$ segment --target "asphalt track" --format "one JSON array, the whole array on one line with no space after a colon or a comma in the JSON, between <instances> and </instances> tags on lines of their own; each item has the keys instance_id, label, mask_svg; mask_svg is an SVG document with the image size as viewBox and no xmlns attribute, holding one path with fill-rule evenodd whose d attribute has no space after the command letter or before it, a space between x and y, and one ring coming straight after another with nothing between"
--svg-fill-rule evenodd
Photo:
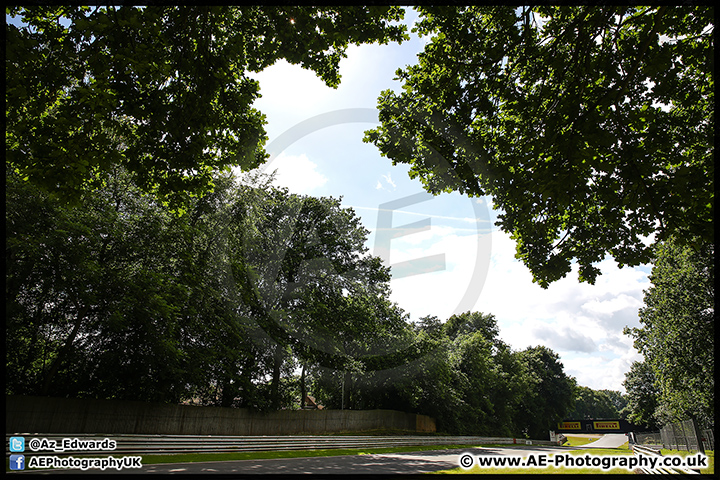
<instances>
[{"instance_id":1,"label":"asphalt track","mask_svg":"<svg viewBox=\"0 0 720 480\"><path fill-rule=\"evenodd\" d=\"M624 434L608 434L604 435L600 438L594 442L588 444L582 445L582 448L617 448L621 446L628 441L628 437Z\"/></svg>"},{"instance_id":2,"label":"asphalt track","mask_svg":"<svg viewBox=\"0 0 720 480\"><path fill-rule=\"evenodd\" d=\"M526 456L530 454L567 452L569 447L533 446L518 445L505 447L480 447L445 450L398 453L276 459L162 464L144 465L141 469L105 470L90 469L85 471L73 470L30 470L25 473L70 474L193 474L223 474L236 476L261 474L282 475L323 474L337 475L356 474L374 475L419 474L458 468L460 456L464 453L469 453L474 456L493 455ZM577 448L614 448L626 442L628 438L623 434L609 434L590 444Z\"/></svg>"}]
</instances>

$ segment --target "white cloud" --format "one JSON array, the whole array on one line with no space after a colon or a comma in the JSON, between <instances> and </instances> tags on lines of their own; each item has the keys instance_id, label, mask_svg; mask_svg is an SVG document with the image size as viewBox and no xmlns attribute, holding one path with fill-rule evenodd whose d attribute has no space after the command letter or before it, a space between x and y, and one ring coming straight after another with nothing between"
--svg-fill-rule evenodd
<instances>
[{"instance_id":1,"label":"white cloud","mask_svg":"<svg viewBox=\"0 0 720 480\"><path fill-rule=\"evenodd\" d=\"M390 171L387 175L383 174L381 176L382 180L379 179L377 182L376 187L377 190L383 190L392 192L392 191L396 190L397 186L395 182L392 179Z\"/></svg>"},{"instance_id":2,"label":"white cloud","mask_svg":"<svg viewBox=\"0 0 720 480\"><path fill-rule=\"evenodd\" d=\"M261 97L252 105L267 115L268 123L266 127L270 140L300 122L318 114L340 109L363 107L376 108L378 96L385 89L400 89L401 83L394 80L397 68L409 63L414 63L415 55L422 50L422 43L414 38L400 45L393 43L386 45L349 45L346 51L347 58L341 59L339 66L341 78L340 85L336 88L328 87L315 73L281 59L273 65L258 73L247 73L252 78L259 81Z\"/></svg>"},{"instance_id":3,"label":"white cloud","mask_svg":"<svg viewBox=\"0 0 720 480\"><path fill-rule=\"evenodd\" d=\"M633 360L640 359L630 339L621 333L624 326L638 326L637 311L642 305L642 290L648 286L647 272L640 268L619 268L611 259L598 263L602 273L594 285L579 283L576 268L566 277L543 289L533 282L529 270L515 258L515 244L507 234L496 230L490 235L467 235L466 229L432 223L432 228L391 239L390 263L415 262L417 274L391 280L392 298L416 320L425 315L434 315L444 321L455 313L471 310L495 315L500 329L500 338L516 350L544 344L558 353L568 375L574 376L579 384L598 389L604 388L622 391L622 381ZM444 254L444 269L420 274L426 265L419 259ZM392 221L396 229L409 222L396 210L397 218ZM472 291L479 277L482 286L475 298ZM410 221L422 213L406 212ZM464 216L448 217L453 222L463 221ZM478 267L485 270L480 277L474 276ZM427 215L439 222L442 216ZM488 263L483 268L482 261L484 255ZM471 299L468 304L467 291Z\"/></svg>"},{"instance_id":4,"label":"white cloud","mask_svg":"<svg viewBox=\"0 0 720 480\"><path fill-rule=\"evenodd\" d=\"M434 315L444 321L455 313L472 310L486 275L491 241L490 235L467 235L462 232L447 226L433 226L428 230L393 239L391 253L391 263L408 262L418 266L418 272L430 265L440 265L442 258L442 268L437 271L396 278L391 281L392 294L391 299L411 314L411 319L416 320L423 316Z\"/></svg>"},{"instance_id":5,"label":"white cloud","mask_svg":"<svg viewBox=\"0 0 720 480\"><path fill-rule=\"evenodd\" d=\"M592 354L563 355L563 361L566 373L576 378L578 384L595 389L607 389L625 392L622 383L633 362L642 360L642 356L632 347L632 340L619 334L613 341L614 346L608 349L600 347L600 353L596 352Z\"/></svg>"},{"instance_id":6,"label":"white cloud","mask_svg":"<svg viewBox=\"0 0 720 480\"><path fill-rule=\"evenodd\" d=\"M317 165L308 159L306 155L302 154L298 156L288 155L281 153L274 160L270 166L269 170L276 170L276 175L275 184L289 189L291 193L304 194L309 194L315 189L327 183L328 179L321 173L317 171Z\"/></svg>"},{"instance_id":7,"label":"white cloud","mask_svg":"<svg viewBox=\"0 0 720 480\"><path fill-rule=\"evenodd\" d=\"M494 231L492 237L492 256L486 282L474 310L495 315L499 325L501 338L513 348L518 350L537 345L545 345L558 353L568 374L576 377L579 384L598 389L603 388L622 390L621 383L633 360L637 360L639 355L633 347L631 339L621 333L624 326L638 326L637 311L642 306L643 290L649 286L647 275L641 268L618 268L614 261L609 259L597 264L602 273L594 285L579 283L576 268L564 278L552 284L545 290L532 282L532 276L526 267L514 257L516 244L504 232Z\"/></svg>"},{"instance_id":8,"label":"white cloud","mask_svg":"<svg viewBox=\"0 0 720 480\"><path fill-rule=\"evenodd\" d=\"M271 66L260 72L248 72L248 76L259 81L262 98L257 101L263 105L270 105L280 107L288 114L296 112L301 116L306 116L306 111L317 103L318 99L328 97L334 90L329 87L313 72L296 65L291 64L285 60L281 59Z\"/></svg>"},{"instance_id":9,"label":"white cloud","mask_svg":"<svg viewBox=\"0 0 720 480\"><path fill-rule=\"evenodd\" d=\"M544 345L555 350L582 352L591 353L597 351L598 347L593 339L577 330L566 327L562 328L547 328L547 326L537 326L533 327L533 335L538 338L544 341Z\"/></svg>"},{"instance_id":10,"label":"white cloud","mask_svg":"<svg viewBox=\"0 0 720 480\"><path fill-rule=\"evenodd\" d=\"M612 315L614 313L629 307L636 308L642 307L643 303L636 297L632 297L624 293L607 300L594 299L582 305L581 308L586 311L604 316Z\"/></svg>"}]
</instances>

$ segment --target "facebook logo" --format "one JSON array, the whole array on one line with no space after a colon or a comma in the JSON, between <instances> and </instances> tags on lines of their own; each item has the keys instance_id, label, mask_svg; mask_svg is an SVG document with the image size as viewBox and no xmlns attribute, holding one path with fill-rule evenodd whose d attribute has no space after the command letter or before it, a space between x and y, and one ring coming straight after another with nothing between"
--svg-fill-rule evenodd
<instances>
[{"instance_id":1,"label":"facebook logo","mask_svg":"<svg viewBox=\"0 0 720 480\"><path fill-rule=\"evenodd\" d=\"M23 455L10 455L10 459L9 464L11 470L24 470L25 466L25 456Z\"/></svg>"},{"instance_id":2,"label":"facebook logo","mask_svg":"<svg viewBox=\"0 0 720 480\"><path fill-rule=\"evenodd\" d=\"M24 437L10 437L9 446L10 451L13 452L24 452L25 448L25 441Z\"/></svg>"}]
</instances>

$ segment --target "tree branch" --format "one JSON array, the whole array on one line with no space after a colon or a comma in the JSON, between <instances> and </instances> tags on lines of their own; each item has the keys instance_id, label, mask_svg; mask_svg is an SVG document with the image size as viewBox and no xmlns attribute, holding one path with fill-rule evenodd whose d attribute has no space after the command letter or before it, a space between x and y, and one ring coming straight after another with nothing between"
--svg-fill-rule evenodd
<instances>
[{"instance_id":1,"label":"tree branch","mask_svg":"<svg viewBox=\"0 0 720 480\"><path fill-rule=\"evenodd\" d=\"M71 333L67 338L64 345L52 363L43 383L43 386L40 393L43 396L48 395L52 381L59 370L60 367L67 356L78 333L83 320L89 308L87 305L78 311L78 313L75 324Z\"/></svg>"}]
</instances>

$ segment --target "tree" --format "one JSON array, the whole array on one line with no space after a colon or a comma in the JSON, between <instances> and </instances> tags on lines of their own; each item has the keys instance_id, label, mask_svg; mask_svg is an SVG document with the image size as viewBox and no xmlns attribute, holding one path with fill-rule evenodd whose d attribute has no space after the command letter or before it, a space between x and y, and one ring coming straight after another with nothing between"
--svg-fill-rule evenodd
<instances>
[{"instance_id":1,"label":"tree","mask_svg":"<svg viewBox=\"0 0 720 480\"><path fill-rule=\"evenodd\" d=\"M415 338L410 338L414 346L426 346L425 353L392 370L393 385L373 392L381 398L395 400L384 404L374 404L375 408L395 408L402 405L404 410L435 417L438 430L451 434L499 436L518 436L527 435L533 438L546 438L546 427L552 428L552 418L561 417L571 401L575 381L565 375L555 353L543 347L515 352L499 339L497 325L493 315L476 312L465 312L453 316L444 323L435 317L423 317L413 327Z\"/></svg>"},{"instance_id":2,"label":"tree","mask_svg":"<svg viewBox=\"0 0 720 480\"><path fill-rule=\"evenodd\" d=\"M183 331L189 331L188 325L180 325L179 304L187 292L170 260L179 247L168 233L172 228L168 213L151 198L138 194L125 175L117 171L102 191L82 199L81 207L69 208L60 204L49 195L9 172L7 177L6 216L6 295L8 374L7 393L130 399L154 401L178 401L186 392L182 373L188 361L179 347Z\"/></svg>"},{"instance_id":3,"label":"tree","mask_svg":"<svg viewBox=\"0 0 720 480\"><path fill-rule=\"evenodd\" d=\"M477 312L465 312L450 317L444 324L444 331L451 342L450 358L454 365L455 377L452 384L461 400L456 409L456 415L452 418L456 421L455 432L464 434L487 435L499 435L501 431L508 435L520 433L515 427L515 416L518 410L518 398L523 396L523 388L527 387L524 370L508 357L511 353L509 348L499 337L499 331L494 315Z\"/></svg>"},{"instance_id":4,"label":"tree","mask_svg":"<svg viewBox=\"0 0 720 480\"><path fill-rule=\"evenodd\" d=\"M414 344L426 346L424 354L405 364L402 368L401 375L397 375L396 385L401 385L399 396L407 406L406 411L427 415L435 419L437 430L441 432L457 433L462 420L461 410L463 403L462 392L459 388L457 362L452 353L452 343L445 332L444 323L435 316L426 316L413 325L414 335Z\"/></svg>"},{"instance_id":5,"label":"tree","mask_svg":"<svg viewBox=\"0 0 720 480\"><path fill-rule=\"evenodd\" d=\"M714 77L713 8L704 6L618 7L581 6L495 7L419 6L422 19L415 27L416 33L433 36L419 57L419 63L396 72L404 87L399 94L388 89L379 97L380 127L366 132L365 141L374 143L394 163L410 164L410 176L421 180L426 190L434 194L455 190L470 196L491 195L496 209L502 210L497 224L517 242L517 255L543 288L566 275L577 260L580 280L593 283L600 270L594 264L611 255L620 266L649 263L653 251L644 238L654 233L658 240L698 238L712 244L714 237Z\"/></svg>"},{"instance_id":6,"label":"tree","mask_svg":"<svg viewBox=\"0 0 720 480\"><path fill-rule=\"evenodd\" d=\"M351 367L364 371L380 368L379 361L392 359L399 346L392 336L406 327L402 311L387 300L389 273L377 258L366 255L365 241L367 232L351 209L341 208L339 199L297 196L270 185L271 177L258 175L236 184L236 178L216 178L214 191L192 202L187 214L176 221L188 223L185 243L192 247L180 270L193 292L190 303L202 335L188 346L202 361L202 366L208 373L197 381L203 402L228 406L247 406L258 409L278 409L293 405L304 384L292 374L297 369L318 366L341 372Z\"/></svg>"},{"instance_id":7,"label":"tree","mask_svg":"<svg viewBox=\"0 0 720 480\"><path fill-rule=\"evenodd\" d=\"M257 194L265 197L256 213L257 223L243 235L242 259L252 281L247 287L246 303L253 305L253 314L277 345L272 377L273 397L279 384L281 366L293 353L304 366L318 364L332 370L343 371L353 365L363 371L389 367L384 363L397 352L385 344L387 339L405 327L404 314L389 302L389 271L377 257L368 256L365 244L367 233L352 209L341 208L339 199L290 195L285 189L270 189Z\"/></svg>"},{"instance_id":8,"label":"tree","mask_svg":"<svg viewBox=\"0 0 720 480\"><path fill-rule=\"evenodd\" d=\"M528 364L524 361L522 352L512 351L510 347L503 343L498 349L495 356L496 372L495 383L492 388L495 414L493 420L495 424L491 423L493 435L520 437L524 434L526 400L533 395L533 388L537 385L531 375Z\"/></svg>"},{"instance_id":9,"label":"tree","mask_svg":"<svg viewBox=\"0 0 720 480\"><path fill-rule=\"evenodd\" d=\"M452 315L444 324L444 328L446 333L450 338L454 339L460 336L476 333L480 333L484 338L492 342L499 341L499 330L494 315L468 311L460 314Z\"/></svg>"},{"instance_id":10,"label":"tree","mask_svg":"<svg viewBox=\"0 0 720 480\"><path fill-rule=\"evenodd\" d=\"M572 407L576 385L575 379L566 375L563 370L563 366L556 353L544 346L527 348L519 353L521 360L526 366L526 372L531 386L529 392L521 401L521 409L518 416L518 425L529 438L547 438L548 432L555 429L555 425L565 417Z\"/></svg>"},{"instance_id":11,"label":"tree","mask_svg":"<svg viewBox=\"0 0 720 480\"><path fill-rule=\"evenodd\" d=\"M658 421L656 415L659 398L659 391L656 384L656 377L651 367L645 362L633 362L630 371L627 372L623 384L627 392L628 403L625 409L625 414L629 421L639 426L643 426L648 429L658 430Z\"/></svg>"},{"instance_id":12,"label":"tree","mask_svg":"<svg viewBox=\"0 0 720 480\"><path fill-rule=\"evenodd\" d=\"M352 210L340 207L340 199L301 197L270 186L270 179L261 175L239 182L232 174L213 177L214 191L188 201L186 215L173 215L169 207L135 186L129 173L118 167L102 188L82 195L79 206L69 205L9 171L7 178L6 241L7 393L172 402L190 399L201 404L267 410L293 406L302 387L292 374L301 365L347 374L348 406L359 408L378 404L369 392L383 392L384 401L392 401L392 370L424 354L421 344L415 344L403 311L389 300L389 271L378 258L366 255L366 231Z\"/></svg>"},{"instance_id":13,"label":"tree","mask_svg":"<svg viewBox=\"0 0 720 480\"><path fill-rule=\"evenodd\" d=\"M655 375L660 394L658 407L666 412L662 421L683 420L693 416L701 423L712 426L714 419L714 244L704 244L697 250L672 238L657 246L655 263L650 277L651 287L645 291L644 301L645 305L639 312L641 328L625 329L635 340L635 346L645 357L645 361Z\"/></svg>"},{"instance_id":14,"label":"tree","mask_svg":"<svg viewBox=\"0 0 720 480\"><path fill-rule=\"evenodd\" d=\"M628 399L626 395L619 391L604 389L598 390L598 392L607 396L609 399L613 407L618 413L620 419L627 419L623 411L628 403Z\"/></svg>"},{"instance_id":15,"label":"tree","mask_svg":"<svg viewBox=\"0 0 720 480\"><path fill-rule=\"evenodd\" d=\"M460 335L453 341L453 352L457 362L456 388L462 393L462 402L458 417L460 421L458 427L458 433L465 434L481 434L488 435L492 433L491 424L495 423L493 419L495 406L494 390L498 383L497 374L492 353L492 345L491 340L485 337L479 330L475 332Z\"/></svg>"},{"instance_id":16,"label":"tree","mask_svg":"<svg viewBox=\"0 0 720 480\"><path fill-rule=\"evenodd\" d=\"M179 247L173 260L177 266L179 279L186 287L189 293L180 301L186 333L181 348L187 358L193 361L184 373L184 381L191 386L188 397L205 405L242 407L266 411L271 408L269 394L263 383L272 364L272 341L259 325L250 308L245 304L242 278L249 274L242 261L243 234L255 224L256 220L251 213L263 201L253 190L267 186L259 183L249 187L239 188L233 175L214 177L215 188L211 192L190 202L187 215L175 218Z\"/></svg>"},{"instance_id":17,"label":"tree","mask_svg":"<svg viewBox=\"0 0 720 480\"><path fill-rule=\"evenodd\" d=\"M313 343L322 342L324 350L336 351L333 362L324 362L322 358L310 363L313 379L313 393L327 408L364 409L386 409L407 410L408 404L403 397L407 365L413 361L412 355L401 363L394 357L396 352L405 352L415 344L406 320L406 314L398 307L382 296L359 292L349 293L330 299L326 296L311 299L311 305L315 306L304 313L313 319L314 328Z\"/></svg>"},{"instance_id":18,"label":"tree","mask_svg":"<svg viewBox=\"0 0 720 480\"><path fill-rule=\"evenodd\" d=\"M601 390L594 390L588 387L582 386L578 386L576 390L574 401L575 403L574 410L567 414L567 418L572 419L606 419L619 418L619 413L613 404L610 396Z\"/></svg>"},{"instance_id":19,"label":"tree","mask_svg":"<svg viewBox=\"0 0 720 480\"><path fill-rule=\"evenodd\" d=\"M7 14L23 22L6 22L6 160L9 170L76 205L82 193L100 187L114 166L121 165L134 174L136 182L147 192L152 191L171 200L187 200L188 195L202 195L213 188L212 175L236 165L247 171L266 161L264 116L251 105L260 96L258 82L248 77L248 72L258 72L281 59L314 71L331 88L340 82L339 63L349 44L400 42L406 37L404 25L390 24L402 18L403 10L397 7L221 6L106 6L30 6L8 8Z\"/></svg>"}]
</instances>

